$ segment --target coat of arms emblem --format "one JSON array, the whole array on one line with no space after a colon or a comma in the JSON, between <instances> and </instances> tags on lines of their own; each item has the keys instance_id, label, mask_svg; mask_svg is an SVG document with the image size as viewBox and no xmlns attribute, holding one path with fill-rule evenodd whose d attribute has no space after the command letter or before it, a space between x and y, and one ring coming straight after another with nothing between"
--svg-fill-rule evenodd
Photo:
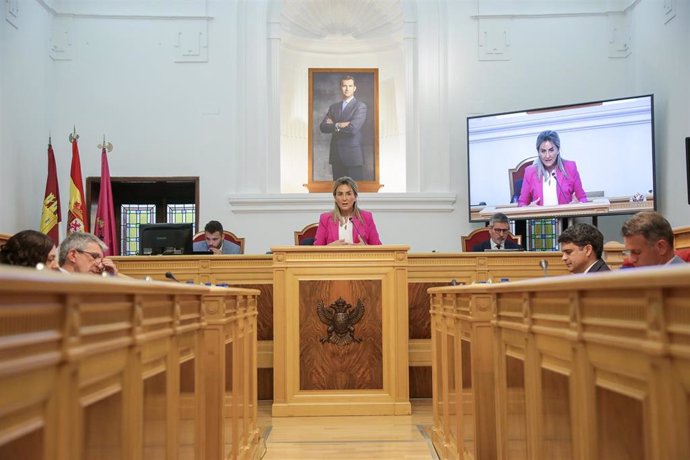
<instances>
[{"instance_id":1,"label":"coat of arms emblem","mask_svg":"<svg viewBox=\"0 0 690 460\"><path fill-rule=\"evenodd\" d=\"M355 337L354 332L354 325L358 323L364 315L365 307L361 299L358 299L356 307L352 310L352 305L347 303L341 296L332 304L326 308L322 300L317 303L317 313L321 321L328 326L326 336L320 339L321 343L329 342L338 345L348 345L353 342L359 343L363 339Z\"/></svg>"}]
</instances>

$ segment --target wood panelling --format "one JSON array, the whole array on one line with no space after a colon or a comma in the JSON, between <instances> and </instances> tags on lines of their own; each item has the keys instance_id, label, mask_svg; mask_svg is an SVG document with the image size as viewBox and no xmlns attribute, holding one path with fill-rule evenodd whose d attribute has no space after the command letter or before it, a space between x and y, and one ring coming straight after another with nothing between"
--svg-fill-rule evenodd
<instances>
[{"instance_id":1,"label":"wood panelling","mask_svg":"<svg viewBox=\"0 0 690 460\"><path fill-rule=\"evenodd\" d=\"M676 266L624 270L581 276L566 276L512 283L438 288L432 290L432 313L434 393L434 444L442 458L461 458L469 452L475 458L521 459L544 458L601 460L618 459L690 459L690 265ZM488 398L479 391L492 387L496 411L468 408L452 393L459 378L464 384L467 373L472 375L471 400ZM466 333L476 314L487 311L492 331L492 344L478 346L475 335ZM496 433L495 454L482 454L482 435ZM458 340L470 342L472 367L458 366L458 348L463 362L467 353L457 344ZM495 412L495 427L479 421L477 416ZM479 384L477 377L485 379L487 372L495 374L491 385ZM470 424L464 423L468 415L474 421ZM476 425L474 433L467 428Z\"/></svg>"},{"instance_id":2,"label":"wood panelling","mask_svg":"<svg viewBox=\"0 0 690 460\"><path fill-rule=\"evenodd\" d=\"M414 367L409 367L410 398L432 398L432 380L431 373L432 371L431 366L416 366Z\"/></svg>"},{"instance_id":3,"label":"wood panelling","mask_svg":"<svg viewBox=\"0 0 690 460\"><path fill-rule=\"evenodd\" d=\"M71 275L30 269L0 266L0 449L0 458L48 460L94 459L221 458L257 458L260 439L256 421L256 298L258 290L214 288L182 284ZM225 361L228 348L233 359Z\"/></svg>"},{"instance_id":4,"label":"wood panelling","mask_svg":"<svg viewBox=\"0 0 690 460\"><path fill-rule=\"evenodd\" d=\"M422 283L415 283L409 282L408 287L409 311L409 339L431 339L430 314L430 305L429 296L427 292L429 288L449 285L446 283L434 283L430 282Z\"/></svg>"},{"instance_id":5,"label":"wood panelling","mask_svg":"<svg viewBox=\"0 0 690 460\"><path fill-rule=\"evenodd\" d=\"M559 252L541 253L420 253L408 255L408 290L409 340L430 340L430 306L426 288L447 286L454 280L460 283L470 284L475 281L496 280L507 277L512 280L544 276L538 262L544 258L549 264L549 275L567 274ZM232 286L258 289L262 292L258 298L258 339L266 344L274 339L274 294L271 255L201 256L118 257L114 259L121 272L140 279L148 276L165 281L165 271L172 271L181 281L192 280L196 282L226 283ZM418 377L410 380L410 394L429 396L430 382L424 382ZM417 365L431 366L431 346L426 346L423 351L410 349L410 353L415 355ZM266 379L267 371L260 371L258 377L261 399L274 391L268 388L274 383ZM273 366L272 355L267 361ZM311 250L319 251L318 247Z\"/></svg>"},{"instance_id":6,"label":"wood panelling","mask_svg":"<svg viewBox=\"0 0 690 460\"><path fill-rule=\"evenodd\" d=\"M300 347L300 390L332 390L383 389L382 311L381 282L364 280L348 281L300 281L299 333ZM326 311L332 312L335 320L353 315L360 301L364 308L364 315L358 323L351 326L345 335L344 340L354 339L349 343L332 343L326 339L330 337L339 338L336 334L330 335L335 324L329 327L320 320L316 310L320 302ZM342 313L335 313L335 308L330 308L340 298L350 307Z\"/></svg>"},{"instance_id":7,"label":"wood panelling","mask_svg":"<svg viewBox=\"0 0 690 460\"><path fill-rule=\"evenodd\" d=\"M270 284L265 284L235 283L233 286L249 289L256 289L260 291L258 299L257 336L258 340L273 340L273 286Z\"/></svg>"},{"instance_id":8,"label":"wood panelling","mask_svg":"<svg viewBox=\"0 0 690 460\"><path fill-rule=\"evenodd\" d=\"M330 246L326 247L273 247L274 295L274 416L331 415L403 415L410 413L408 372L409 350L408 345L407 246ZM315 312L320 301L327 310L340 296L355 307L359 298L365 305L364 317L353 327L356 338L361 338L362 342L343 345L339 336L330 336L329 344L320 341L330 334Z\"/></svg>"}]
</instances>

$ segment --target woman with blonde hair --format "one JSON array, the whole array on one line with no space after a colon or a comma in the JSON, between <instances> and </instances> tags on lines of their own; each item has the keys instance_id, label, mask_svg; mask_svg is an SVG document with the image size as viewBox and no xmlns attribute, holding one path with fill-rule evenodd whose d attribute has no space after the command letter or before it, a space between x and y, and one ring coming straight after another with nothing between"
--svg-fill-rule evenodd
<instances>
[{"instance_id":1,"label":"woman with blonde hair","mask_svg":"<svg viewBox=\"0 0 690 460\"><path fill-rule=\"evenodd\" d=\"M335 199L334 211L321 214L316 234L314 245L350 245L354 244L375 245L382 245L377 229L371 213L361 209L357 205L358 191L356 182L349 177L345 176L334 181L333 188L333 195Z\"/></svg>"}]
</instances>

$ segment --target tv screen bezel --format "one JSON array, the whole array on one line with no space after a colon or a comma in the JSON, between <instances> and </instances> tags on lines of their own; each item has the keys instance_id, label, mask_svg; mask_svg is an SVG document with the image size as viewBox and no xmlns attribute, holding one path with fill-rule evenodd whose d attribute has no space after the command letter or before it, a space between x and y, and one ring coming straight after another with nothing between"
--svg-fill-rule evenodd
<instances>
[{"instance_id":1,"label":"tv screen bezel","mask_svg":"<svg viewBox=\"0 0 690 460\"><path fill-rule=\"evenodd\" d=\"M659 198L656 177L655 117L654 112L654 93L646 94L558 105L527 109L468 116L466 120L466 154L468 179L467 180L467 199L469 222L484 222L490 219L489 214L480 216L473 208L477 208L481 205L473 203L471 198L472 186L472 167L470 127L472 120L502 116L509 117L513 115L552 112L567 109L574 109L620 101L650 98L650 118L649 122L650 128L651 154L652 178L652 208L656 211ZM534 206L535 213L526 213L511 218L511 220L520 220L556 217L560 218L602 216L632 214L644 209L623 210L616 212L579 211L575 213L570 213L565 205L559 205L565 208L560 212L540 212L540 206ZM506 202L492 205L483 205L488 208L498 207L495 212L501 212L501 207L506 208L514 207L507 199ZM533 155L537 155L536 148ZM645 210L652 210L648 206Z\"/></svg>"},{"instance_id":2,"label":"tv screen bezel","mask_svg":"<svg viewBox=\"0 0 690 460\"><path fill-rule=\"evenodd\" d=\"M192 254L193 252L194 224L190 223L151 223L147 224L139 224L139 255L187 255ZM190 238L185 238L185 243L181 254L160 252L154 252L147 254L144 251L144 242L143 235L150 230L169 230L173 231L184 232L188 234Z\"/></svg>"}]
</instances>

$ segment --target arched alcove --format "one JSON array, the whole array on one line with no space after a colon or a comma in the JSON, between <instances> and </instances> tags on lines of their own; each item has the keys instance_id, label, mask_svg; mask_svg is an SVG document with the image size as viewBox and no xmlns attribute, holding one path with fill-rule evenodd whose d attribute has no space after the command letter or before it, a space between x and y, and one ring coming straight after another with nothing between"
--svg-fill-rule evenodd
<instances>
[{"instance_id":1,"label":"arched alcove","mask_svg":"<svg viewBox=\"0 0 690 460\"><path fill-rule=\"evenodd\" d=\"M406 192L406 168L408 155L406 133L409 126L406 116L407 100L412 87L407 80L415 73L408 67L414 65L413 50L406 46L406 21L403 3L397 0L357 0L348 2L277 0L272 4L268 29L272 71L270 75L275 96L274 107L278 115L280 131L274 140L280 160L280 192L285 193L307 192L302 185L308 182L309 95L308 68L377 68L379 79L378 117L380 182L384 192ZM338 96L338 89L334 87L334 96Z\"/></svg>"}]
</instances>

